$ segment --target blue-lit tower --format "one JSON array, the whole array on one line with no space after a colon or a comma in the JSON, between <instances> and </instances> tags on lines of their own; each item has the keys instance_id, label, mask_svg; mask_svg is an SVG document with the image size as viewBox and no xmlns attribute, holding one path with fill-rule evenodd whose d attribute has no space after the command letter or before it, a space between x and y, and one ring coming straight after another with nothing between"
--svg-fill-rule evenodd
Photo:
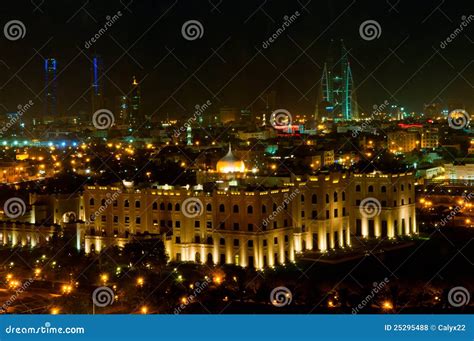
<instances>
[{"instance_id":1,"label":"blue-lit tower","mask_svg":"<svg viewBox=\"0 0 474 341\"><path fill-rule=\"evenodd\" d=\"M45 84L45 116L58 116L57 107L57 62L55 58L49 58L44 60Z\"/></svg>"},{"instance_id":2,"label":"blue-lit tower","mask_svg":"<svg viewBox=\"0 0 474 341\"><path fill-rule=\"evenodd\" d=\"M103 61L100 56L94 55L92 59L92 65L91 82L92 80L91 89L91 95L92 113L104 107L103 80L102 82L103 72Z\"/></svg>"}]
</instances>

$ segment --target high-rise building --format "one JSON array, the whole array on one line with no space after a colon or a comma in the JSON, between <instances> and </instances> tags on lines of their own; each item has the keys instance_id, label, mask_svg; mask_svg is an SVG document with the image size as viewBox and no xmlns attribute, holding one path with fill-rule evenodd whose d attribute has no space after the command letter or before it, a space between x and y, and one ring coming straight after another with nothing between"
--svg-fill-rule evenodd
<instances>
[{"instance_id":1,"label":"high-rise building","mask_svg":"<svg viewBox=\"0 0 474 341\"><path fill-rule=\"evenodd\" d=\"M92 113L93 113L100 109L104 107L103 80L102 82L103 66L103 59L99 56L95 55L92 60L92 71L91 78L92 82L91 87L91 95Z\"/></svg>"},{"instance_id":2,"label":"high-rise building","mask_svg":"<svg viewBox=\"0 0 474 341\"><path fill-rule=\"evenodd\" d=\"M128 124L129 122L129 103L128 96L126 95L121 95L117 97L117 106L118 120L117 118L118 124Z\"/></svg>"},{"instance_id":3,"label":"high-rise building","mask_svg":"<svg viewBox=\"0 0 474 341\"><path fill-rule=\"evenodd\" d=\"M141 101L140 86L135 77L133 77L132 88L130 95L130 102L129 123L131 126L135 126L138 124L143 124L144 122L144 117L141 117L141 109L140 107Z\"/></svg>"},{"instance_id":4,"label":"high-rise building","mask_svg":"<svg viewBox=\"0 0 474 341\"><path fill-rule=\"evenodd\" d=\"M329 118L337 120L350 120L358 118L358 111L354 89L354 84L351 67L349 62L348 51L341 40L340 58L334 59L335 54L332 42L330 47L327 60L324 65L321 81L321 86L317 98L317 103L316 107L315 118L320 120L325 118Z\"/></svg>"},{"instance_id":5,"label":"high-rise building","mask_svg":"<svg viewBox=\"0 0 474 341\"><path fill-rule=\"evenodd\" d=\"M44 60L45 84L45 110L44 114L47 116L57 116L57 60L53 58L49 58Z\"/></svg>"}]
</instances>

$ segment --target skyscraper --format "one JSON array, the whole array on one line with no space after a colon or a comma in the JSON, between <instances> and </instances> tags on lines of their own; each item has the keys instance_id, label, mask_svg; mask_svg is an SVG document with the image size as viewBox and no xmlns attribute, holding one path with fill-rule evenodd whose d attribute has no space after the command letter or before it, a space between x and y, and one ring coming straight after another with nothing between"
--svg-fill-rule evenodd
<instances>
[{"instance_id":1,"label":"skyscraper","mask_svg":"<svg viewBox=\"0 0 474 341\"><path fill-rule=\"evenodd\" d=\"M49 58L44 60L45 84L45 110L44 114L47 116L57 116L57 60L53 58Z\"/></svg>"},{"instance_id":2,"label":"skyscraper","mask_svg":"<svg viewBox=\"0 0 474 341\"><path fill-rule=\"evenodd\" d=\"M349 120L358 118L358 111L355 96L352 72L348 57L348 51L341 40L340 58L335 61L334 57L335 53L332 41L329 51L327 59L324 65L321 81L321 86L317 98L315 117L317 119L329 118L337 120Z\"/></svg>"},{"instance_id":3,"label":"skyscraper","mask_svg":"<svg viewBox=\"0 0 474 341\"><path fill-rule=\"evenodd\" d=\"M116 101L117 105L118 118L117 120L118 124L128 124L129 122L129 101L127 96L125 95L122 95L118 96Z\"/></svg>"},{"instance_id":4,"label":"skyscraper","mask_svg":"<svg viewBox=\"0 0 474 341\"><path fill-rule=\"evenodd\" d=\"M103 61L100 56L94 55L92 61L92 72L91 76L92 80L91 89L91 95L92 113L93 113L100 109L104 107L104 100L102 75L103 71Z\"/></svg>"},{"instance_id":5,"label":"skyscraper","mask_svg":"<svg viewBox=\"0 0 474 341\"><path fill-rule=\"evenodd\" d=\"M141 113L140 106L141 103L140 86L135 77L133 77L132 88L130 95L130 102L129 123L132 127L133 126L144 123L144 118L141 117Z\"/></svg>"}]
</instances>

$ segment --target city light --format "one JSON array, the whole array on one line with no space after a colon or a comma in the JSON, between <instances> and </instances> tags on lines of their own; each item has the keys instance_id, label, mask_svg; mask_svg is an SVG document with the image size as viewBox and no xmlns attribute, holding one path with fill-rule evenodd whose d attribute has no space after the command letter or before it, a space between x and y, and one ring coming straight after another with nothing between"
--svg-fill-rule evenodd
<instances>
[{"instance_id":1,"label":"city light","mask_svg":"<svg viewBox=\"0 0 474 341\"><path fill-rule=\"evenodd\" d=\"M102 274L100 277L100 279L104 285L108 282L109 278L109 275L107 274Z\"/></svg>"},{"instance_id":2,"label":"city light","mask_svg":"<svg viewBox=\"0 0 474 341\"><path fill-rule=\"evenodd\" d=\"M391 302L387 300L383 302L382 307L385 310L391 310L393 309L393 305L392 302Z\"/></svg>"}]
</instances>

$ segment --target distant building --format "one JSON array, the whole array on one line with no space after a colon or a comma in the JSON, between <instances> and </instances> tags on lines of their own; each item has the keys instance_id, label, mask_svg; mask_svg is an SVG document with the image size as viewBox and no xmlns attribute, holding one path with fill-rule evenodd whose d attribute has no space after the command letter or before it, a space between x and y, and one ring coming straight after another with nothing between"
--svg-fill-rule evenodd
<instances>
[{"instance_id":1,"label":"distant building","mask_svg":"<svg viewBox=\"0 0 474 341\"><path fill-rule=\"evenodd\" d=\"M265 130L246 132L248 131L239 131L237 134L238 138L245 141L252 139L261 140L265 140L276 137L276 133L274 129L265 129Z\"/></svg>"},{"instance_id":2,"label":"distant building","mask_svg":"<svg viewBox=\"0 0 474 341\"><path fill-rule=\"evenodd\" d=\"M451 164L445 164L444 166L445 170L446 178L452 180L474 180L474 164L457 165Z\"/></svg>"},{"instance_id":3,"label":"distant building","mask_svg":"<svg viewBox=\"0 0 474 341\"><path fill-rule=\"evenodd\" d=\"M410 152L419 147L419 134L416 132L410 132L403 130L396 130L398 131L388 132L387 137L388 149L392 152L396 152L405 153Z\"/></svg>"},{"instance_id":4,"label":"distant building","mask_svg":"<svg viewBox=\"0 0 474 341\"><path fill-rule=\"evenodd\" d=\"M92 62L91 83L91 95L92 113L93 113L100 109L104 108L104 99L103 78L102 80L103 74L103 59L99 56L93 56Z\"/></svg>"},{"instance_id":5,"label":"distant building","mask_svg":"<svg viewBox=\"0 0 474 341\"><path fill-rule=\"evenodd\" d=\"M129 104L129 100L127 96L128 95L121 95L116 98L116 112L118 113L117 122L119 125L124 124L128 124L129 122L129 110L130 112Z\"/></svg>"},{"instance_id":6,"label":"distant building","mask_svg":"<svg viewBox=\"0 0 474 341\"><path fill-rule=\"evenodd\" d=\"M130 95L129 121L129 124L134 127L142 125L146 121L142 111L141 106L141 95L140 86L135 77L133 77L132 88Z\"/></svg>"},{"instance_id":7,"label":"distant building","mask_svg":"<svg viewBox=\"0 0 474 341\"><path fill-rule=\"evenodd\" d=\"M350 120L358 118L358 109L355 96L352 70L349 61L349 53L341 40L341 47L339 56L335 53L333 44L331 45L326 63L324 64L321 82L321 87L318 94L315 118L319 120L326 118L337 120Z\"/></svg>"},{"instance_id":8,"label":"distant building","mask_svg":"<svg viewBox=\"0 0 474 341\"><path fill-rule=\"evenodd\" d=\"M438 129L433 128L429 128L427 129L423 129L422 133L421 134L421 148L426 149L434 149L438 147L439 145L439 134Z\"/></svg>"},{"instance_id":9,"label":"distant building","mask_svg":"<svg viewBox=\"0 0 474 341\"><path fill-rule=\"evenodd\" d=\"M44 72L45 76L44 97L45 95L44 102L45 108L44 115L51 117L58 117L57 90L58 87L57 82L57 62L55 58L44 59Z\"/></svg>"},{"instance_id":10,"label":"distant building","mask_svg":"<svg viewBox=\"0 0 474 341\"><path fill-rule=\"evenodd\" d=\"M223 107L221 108L220 109L219 116L221 124L226 124L232 122L236 122L238 121L239 113L237 108L229 107Z\"/></svg>"}]
</instances>

